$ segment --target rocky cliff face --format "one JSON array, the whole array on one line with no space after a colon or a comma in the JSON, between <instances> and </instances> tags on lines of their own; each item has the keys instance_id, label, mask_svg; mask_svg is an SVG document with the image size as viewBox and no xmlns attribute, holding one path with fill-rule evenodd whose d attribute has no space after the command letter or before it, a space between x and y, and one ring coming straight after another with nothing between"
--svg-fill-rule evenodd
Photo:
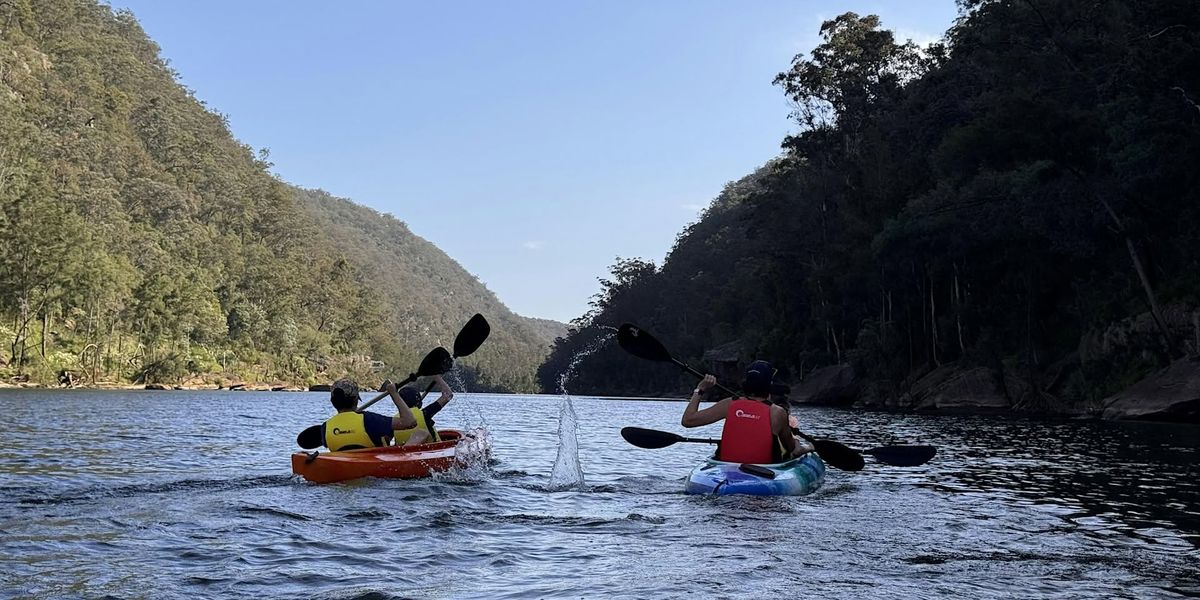
<instances>
[{"instance_id":1,"label":"rocky cliff face","mask_svg":"<svg viewBox=\"0 0 1200 600\"><path fill-rule=\"evenodd\" d=\"M1167 368L1153 374L1121 392L1106 399L1103 404L1103 417L1109 419L1138 419L1200 423L1200 359L1186 358L1174 362Z\"/></svg>"}]
</instances>

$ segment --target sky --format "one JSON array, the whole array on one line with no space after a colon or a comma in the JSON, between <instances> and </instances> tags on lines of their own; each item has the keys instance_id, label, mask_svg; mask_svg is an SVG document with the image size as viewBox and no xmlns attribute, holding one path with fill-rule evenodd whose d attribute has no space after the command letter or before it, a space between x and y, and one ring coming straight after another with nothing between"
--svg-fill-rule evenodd
<instances>
[{"instance_id":1,"label":"sky","mask_svg":"<svg viewBox=\"0 0 1200 600\"><path fill-rule=\"evenodd\" d=\"M778 154L783 136L796 131L785 96L771 81L797 55L819 45L819 23L847 11L880 15L883 26L922 44L939 38L957 17L954 0L839 1L835 0L619 0L540 0L419 2L296 0L111 0L114 9L131 9L186 86L211 109L227 115L235 138L256 149L269 148L274 173L291 184L320 189L395 216L479 277L509 308L522 315L566 321L582 315L617 257L648 259L660 265L680 232L724 187Z\"/></svg>"}]
</instances>

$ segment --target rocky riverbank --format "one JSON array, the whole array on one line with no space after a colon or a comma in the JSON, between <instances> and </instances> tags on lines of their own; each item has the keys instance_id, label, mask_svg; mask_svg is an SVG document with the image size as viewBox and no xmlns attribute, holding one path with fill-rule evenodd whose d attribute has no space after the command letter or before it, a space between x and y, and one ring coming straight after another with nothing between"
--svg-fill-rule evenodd
<instances>
[{"instance_id":1,"label":"rocky riverbank","mask_svg":"<svg viewBox=\"0 0 1200 600\"><path fill-rule=\"evenodd\" d=\"M1183 358L1175 361L1168 367L1151 373L1117 394L1093 401L1069 402L1054 393L1063 387L1061 373L1053 376L1049 386L1037 389L1017 372L975 365L945 364L905 383L903 392L895 392L888 382L860 379L851 365L836 365L815 370L792 389L791 400L793 404L835 406L933 413L1018 413L1200 423L1200 358Z\"/></svg>"},{"instance_id":2,"label":"rocky riverbank","mask_svg":"<svg viewBox=\"0 0 1200 600\"><path fill-rule=\"evenodd\" d=\"M18 378L11 378L7 380L0 380L0 389L57 389L68 390L72 389L89 390L177 390L200 391L222 390L235 391L252 391L256 392L273 391L299 392L304 391L328 391L328 385L303 386L286 383L251 383L234 381L209 383L203 382L199 383L193 382L172 385L164 384L139 384L120 382L107 382L60 384L46 384L34 381L23 381Z\"/></svg>"}]
</instances>

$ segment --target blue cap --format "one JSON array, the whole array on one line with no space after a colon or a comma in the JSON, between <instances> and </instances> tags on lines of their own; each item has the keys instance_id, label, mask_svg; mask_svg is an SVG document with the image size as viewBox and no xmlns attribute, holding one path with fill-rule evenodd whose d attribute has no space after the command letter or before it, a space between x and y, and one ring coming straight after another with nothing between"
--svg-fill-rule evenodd
<instances>
[{"instance_id":1,"label":"blue cap","mask_svg":"<svg viewBox=\"0 0 1200 600\"><path fill-rule=\"evenodd\" d=\"M774 373L775 371L769 362L762 360L756 360L747 367L747 376L753 373L768 379L773 379Z\"/></svg>"},{"instance_id":2,"label":"blue cap","mask_svg":"<svg viewBox=\"0 0 1200 600\"><path fill-rule=\"evenodd\" d=\"M756 360L748 366L742 388L745 393L761 396L766 396L770 394L772 382L775 370L767 361L761 360Z\"/></svg>"}]
</instances>

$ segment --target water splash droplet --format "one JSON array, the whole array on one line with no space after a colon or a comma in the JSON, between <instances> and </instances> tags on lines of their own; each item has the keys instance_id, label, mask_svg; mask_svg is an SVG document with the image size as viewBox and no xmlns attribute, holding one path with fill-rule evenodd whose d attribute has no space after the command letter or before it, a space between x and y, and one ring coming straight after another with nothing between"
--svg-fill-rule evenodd
<instances>
[{"instance_id":1,"label":"water splash droplet","mask_svg":"<svg viewBox=\"0 0 1200 600\"><path fill-rule=\"evenodd\" d=\"M607 332L575 355L560 377L558 384L563 400L560 410L558 434L559 438L558 451L552 470L548 489L555 490L578 489L584 487L584 478L578 452L577 433L577 417L566 384L580 362L586 357L596 352L613 338L613 334Z\"/></svg>"}]
</instances>

